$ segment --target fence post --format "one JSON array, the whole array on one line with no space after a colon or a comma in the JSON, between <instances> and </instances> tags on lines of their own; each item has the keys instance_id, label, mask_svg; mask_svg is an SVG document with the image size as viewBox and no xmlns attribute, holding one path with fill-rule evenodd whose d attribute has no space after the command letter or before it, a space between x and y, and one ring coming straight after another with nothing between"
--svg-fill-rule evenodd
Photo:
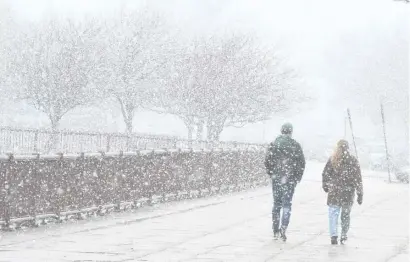
<instances>
[{"instance_id":1,"label":"fence post","mask_svg":"<svg viewBox=\"0 0 410 262\"><path fill-rule=\"evenodd\" d=\"M235 180L234 190L239 191L240 191L240 185L239 181L240 175L238 175L239 172L235 174L236 173L231 170L231 174L233 179ZM241 150L240 148L236 150L231 150L231 153L236 155L237 157L237 161L238 161L242 162L240 158L241 154ZM246 149L245 151L248 150L250 149ZM243 168L242 166L241 169Z\"/></svg>"},{"instance_id":2,"label":"fence post","mask_svg":"<svg viewBox=\"0 0 410 262\"><path fill-rule=\"evenodd\" d=\"M40 131L36 130L34 136L34 152L36 152L37 154L38 150L38 138L39 132Z\"/></svg>"},{"instance_id":3,"label":"fence post","mask_svg":"<svg viewBox=\"0 0 410 262\"><path fill-rule=\"evenodd\" d=\"M81 152L80 154L80 158L76 160L79 161L80 161L80 178L79 185L77 185L80 189L80 193L79 191L81 201L79 201L78 206L79 211L77 214L77 219L82 220L83 218L83 217L80 210L87 206L84 205L84 196L83 185L84 181L85 163L85 156L84 152Z\"/></svg>"},{"instance_id":4,"label":"fence post","mask_svg":"<svg viewBox=\"0 0 410 262\"><path fill-rule=\"evenodd\" d=\"M56 192L56 203L55 210L57 223L62 223L63 221L61 214L61 211L65 210L64 209L64 193L65 195L64 188L64 181L65 183L63 165L64 158L64 154L62 153L58 153L57 155L59 156L57 162L58 169L57 167L54 173L55 179L59 178L57 177L62 177L62 181L59 181L60 187L55 189L58 191Z\"/></svg>"},{"instance_id":5,"label":"fence post","mask_svg":"<svg viewBox=\"0 0 410 262\"><path fill-rule=\"evenodd\" d=\"M126 152L127 152L131 151L129 150L130 146L130 134L127 133L126 138Z\"/></svg>"},{"instance_id":6,"label":"fence post","mask_svg":"<svg viewBox=\"0 0 410 262\"><path fill-rule=\"evenodd\" d=\"M156 168L155 163L156 165L155 158L155 152L153 149L150 154L150 159L149 161L151 164L150 168L148 170L148 195L147 193L148 201L148 205L153 205L154 190L155 182L155 176L152 174L156 172Z\"/></svg>"},{"instance_id":7,"label":"fence post","mask_svg":"<svg viewBox=\"0 0 410 262\"><path fill-rule=\"evenodd\" d=\"M11 231L11 212L10 208L11 194L11 187L9 179L11 175L10 174L12 167L14 159L14 158L13 154L9 154L9 159L8 159L6 168L5 173L5 180L3 192L4 198L3 196L4 202L4 220L5 224L3 229L6 231Z\"/></svg>"},{"instance_id":8,"label":"fence post","mask_svg":"<svg viewBox=\"0 0 410 262\"><path fill-rule=\"evenodd\" d=\"M387 140L385 125L385 120L383 104L381 102L381 110L382 124L384 136L385 147L386 155L387 166L388 174L388 179L389 183L391 183L391 179L389 155L388 151Z\"/></svg>"},{"instance_id":9,"label":"fence post","mask_svg":"<svg viewBox=\"0 0 410 262\"><path fill-rule=\"evenodd\" d=\"M104 163L105 161L105 152L101 151L100 154L101 154L101 158L97 166L97 178L100 178L95 180L96 184L97 184L95 190L97 192L97 196L94 196L94 200L96 201L96 205L98 206L98 210L97 210L96 214L100 216L104 215L102 204L102 192L104 189L104 180L102 172Z\"/></svg>"},{"instance_id":10,"label":"fence post","mask_svg":"<svg viewBox=\"0 0 410 262\"><path fill-rule=\"evenodd\" d=\"M165 202L167 201L167 195L169 187L169 183L172 183L172 181L169 181L167 176L166 178L167 171L164 172L164 168L169 166L167 162L168 160L169 162L170 155L169 151L165 148L166 153L159 159L161 159L160 163L161 163L160 167L159 172L156 172L158 176L159 185L160 189L162 192L162 201Z\"/></svg>"},{"instance_id":11,"label":"fence post","mask_svg":"<svg viewBox=\"0 0 410 262\"><path fill-rule=\"evenodd\" d=\"M207 171L208 176L208 180L211 185L211 189L212 187L212 182L214 181L213 172L213 160L214 150L212 147L209 153L208 164L208 173ZM221 185L218 180L217 183L218 185L217 192L219 194L221 189Z\"/></svg>"},{"instance_id":12,"label":"fence post","mask_svg":"<svg viewBox=\"0 0 410 262\"><path fill-rule=\"evenodd\" d=\"M182 166L183 172L184 178L183 176L184 182L184 186L183 191L186 191L186 198L190 199L191 197L192 199L192 193L190 179L189 179L191 174L193 173L192 170L193 170L192 166L195 164L196 165L198 165L197 161L191 164L189 160L194 156L192 148L185 156L183 159L181 166ZM180 147L178 150L179 157L182 157L182 151ZM189 165L185 165L186 163L190 163ZM183 167L186 166L185 168Z\"/></svg>"},{"instance_id":13,"label":"fence post","mask_svg":"<svg viewBox=\"0 0 410 262\"><path fill-rule=\"evenodd\" d=\"M79 138L80 142L80 150L78 151L83 152L85 151L83 147L84 143L84 136L80 135L79 134L80 140Z\"/></svg>"},{"instance_id":14,"label":"fence post","mask_svg":"<svg viewBox=\"0 0 410 262\"><path fill-rule=\"evenodd\" d=\"M116 160L115 162L114 173L114 192L116 196L115 197L115 205L114 210L117 212L121 211L121 199L123 195L123 189L121 188L121 184L122 174L123 170L120 171L122 172L118 172L120 168L120 166L123 166L123 162L124 160L123 155L124 155L123 151L120 151L119 156Z\"/></svg>"},{"instance_id":15,"label":"fence post","mask_svg":"<svg viewBox=\"0 0 410 262\"><path fill-rule=\"evenodd\" d=\"M35 192L31 192L32 197L30 198L31 204L30 202L30 207L29 214L32 218L30 221L31 226L36 227L38 226L36 222L36 207L37 203L36 202L38 195L39 188L39 184L40 184L38 180L39 176L38 173L39 167L40 155L41 154L37 153L36 158L33 164L33 172L30 174L31 178L30 180L31 184L31 189Z\"/></svg>"},{"instance_id":16,"label":"fence post","mask_svg":"<svg viewBox=\"0 0 410 262\"><path fill-rule=\"evenodd\" d=\"M109 134L107 134L107 141L106 148L106 152L109 152L110 150L110 145L111 135Z\"/></svg>"},{"instance_id":17,"label":"fence post","mask_svg":"<svg viewBox=\"0 0 410 262\"><path fill-rule=\"evenodd\" d=\"M138 209L139 203L138 199L139 200L141 193L142 190L138 190L141 188L137 188L144 182L140 181L141 175L141 154L139 149L137 149L136 153L136 157L138 169L137 168L138 171L136 175L132 176L133 178L133 193L131 196L133 200L133 207Z\"/></svg>"}]
</instances>

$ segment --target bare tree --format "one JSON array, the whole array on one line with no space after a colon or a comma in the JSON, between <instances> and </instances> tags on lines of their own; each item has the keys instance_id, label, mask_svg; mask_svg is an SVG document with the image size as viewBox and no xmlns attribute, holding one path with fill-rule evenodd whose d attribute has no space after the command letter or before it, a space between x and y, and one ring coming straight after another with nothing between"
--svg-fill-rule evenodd
<instances>
[{"instance_id":1,"label":"bare tree","mask_svg":"<svg viewBox=\"0 0 410 262\"><path fill-rule=\"evenodd\" d=\"M181 58L175 60L166 84L167 89L163 105L165 111L178 116L184 121L189 133L188 137L192 137L193 126L197 126L197 137L202 138L202 132L206 126L207 140L218 141L224 127L231 126L240 127L244 125L268 119L272 114L286 108L284 103L287 90L289 88L288 81L292 79L292 75L274 53L267 49L263 49L257 46L253 38L239 34L226 37L212 37L208 39L199 39L192 44L192 46L181 52Z\"/></svg>"},{"instance_id":2,"label":"bare tree","mask_svg":"<svg viewBox=\"0 0 410 262\"><path fill-rule=\"evenodd\" d=\"M13 87L19 89L19 98L26 100L37 109L46 114L50 121L53 133L57 132L60 120L66 113L81 105L87 104L96 97L95 79L99 65L98 61L101 56L101 49L97 40L102 28L92 23L75 24L68 20L64 22L54 21L44 24L31 26L28 31L21 30L12 41L13 45L8 49L8 53L12 54L8 62L7 75Z\"/></svg>"},{"instance_id":3,"label":"bare tree","mask_svg":"<svg viewBox=\"0 0 410 262\"><path fill-rule=\"evenodd\" d=\"M133 119L136 111L141 108L147 107L151 102L155 100L155 91L158 69L159 71L166 61L163 55L165 43L166 35L163 29L164 24L161 16L145 8L144 8L128 14L123 12L110 26L111 35L109 36L108 49L108 59L106 64L111 72L108 74L107 87L109 94L115 98L120 106L126 127L127 133L132 133L133 129Z\"/></svg>"},{"instance_id":4,"label":"bare tree","mask_svg":"<svg viewBox=\"0 0 410 262\"><path fill-rule=\"evenodd\" d=\"M169 63L167 72L163 75L162 88L159 93L160 99L160 106L154 109L155 112L172 114L178 116L184 123L188 131L188 139L192 140L195 127L201 118L200 103L202 103L201 86L199 78L204 76L202 71L203 59L204 58L198 51L197 43L194 43L192 46L179 48L174 51L179 54L173 58Z\"/></svg>"},{"instance_id":5,"label":"bare tree","mask_svg":"<svg viewBox=\"0 0 410 262\"><path fill-rule=\"evenodd\" d=\"M9 33L13 23L12 22L10 9L9 8L4 1L0 0L0 89L3 93L7 90L3 90L3 86L5 83L6 78L5 77L5 71L7 60L8 55L6 46L8 45L8 41L7 40L9 37Z\"/></svg>"},{"instance_id":6,"label":"bare tree","mask_svg":"<svg viewBox=\"0 0 410 262\"><path fill-rule=\"evenodd\" d=\"M207 133L207 140L219 140L220 133L222 132L224 127L229 126L241 127L247 124L257 122L268 119L273 113L281 111L286 108L284 102L287 85L287 81L291 78L291 72L287 70L276 55L268 49L264 50L256 45L254 41L251 37L241 35L233 36L226 39L218 39L214 45L213 59L211 59L211 68L216 71L210 73L216 77L210 79L207 89L210 96L207 102L201 105L208 105L201 110L206 111Z\"/></svg>"}]
</instances>

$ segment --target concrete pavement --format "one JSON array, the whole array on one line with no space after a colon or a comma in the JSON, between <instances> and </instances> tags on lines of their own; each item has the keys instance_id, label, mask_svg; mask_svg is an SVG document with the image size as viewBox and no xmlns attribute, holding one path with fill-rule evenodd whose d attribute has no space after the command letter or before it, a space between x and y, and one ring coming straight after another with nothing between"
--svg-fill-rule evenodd
<instances>
[{"instance_id":1,"label":"concrete pavement","mask_svg":"<svg viewBox=\"0 0 410 262\"><path fill-rule=\"evenodd\" d=\"M409 261L409 205L408 186L400 184L387 184L380 179L365 179L364 184L365 193L363 206L355 205L353 209L349 242L343 246L331 246L328 234L326 196L322 191L319 177L312 171L298 187L295 194L293 212L289 229L287 243L273 240L271 229L271 216L270 212L272 200L270 188L263 188L226 196L164 204L123 213L115 213L103 218L53 225L17 232L3 233L0 242L0 261L236 261L367 261L394 262Z\"/></svg>"}]
</instances>

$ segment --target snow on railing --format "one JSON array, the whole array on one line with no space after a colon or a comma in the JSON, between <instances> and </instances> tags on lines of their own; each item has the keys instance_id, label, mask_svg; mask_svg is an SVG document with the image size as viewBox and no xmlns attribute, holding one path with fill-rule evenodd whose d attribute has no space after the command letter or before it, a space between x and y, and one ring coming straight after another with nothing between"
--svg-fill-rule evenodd
<instances>
[{"instance_id":1,"label":"snow on railing","mask_svg":"<svg viewBox=\"0 0 410 262\"><path fill-rule=\"evenodd\" d=\"M191 141L171 136L163 136L142 134L107 133L64 131L53 132L49 130L33 129L21 129L6 127L0 127L0 153L17 153L22 154L60 152L65 153L93 152L104 151L108 152L113 151L117 152L122 151L135 151L143 149L156 149L160 148L175 149L181 148L182 149L201 149L222 148L226 149L235 148L245 149L252 148L264 148L265 144L259 144L232 142Z\"/></svg>"}]
</instances>

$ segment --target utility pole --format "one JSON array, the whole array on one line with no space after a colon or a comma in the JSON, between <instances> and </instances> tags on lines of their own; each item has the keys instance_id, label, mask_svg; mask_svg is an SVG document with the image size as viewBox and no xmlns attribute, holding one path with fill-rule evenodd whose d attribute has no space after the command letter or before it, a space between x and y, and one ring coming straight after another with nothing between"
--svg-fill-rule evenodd
<instances>
[{"instance_id":1,"label":"utility pole","mask_svg":"<svg viewBox=\"0 0 410 262\"><path fill-rule=\"evenodd\" d=\"M387 143L387 139L386 132L385 123L384 108L382 102L381 105L381 111L382 123L384 138L385 147L386 155L387 166L388 174L389 183L391 183L390 165L388 149Z\"/></svg>"},{"instance_id":2,"label":"utility pole","mask_svg":"<svg viewBox=\"0 0 410 262\"><path fill-rule=\"evenodd\" d=\"M349 118L350 127L352 135L353 143L357 159L358 160L359 160L358 155L355 139L352 125L352 121L350 111L351 110L347 109L348 118Z\"/></svg>"}]
</instances>

